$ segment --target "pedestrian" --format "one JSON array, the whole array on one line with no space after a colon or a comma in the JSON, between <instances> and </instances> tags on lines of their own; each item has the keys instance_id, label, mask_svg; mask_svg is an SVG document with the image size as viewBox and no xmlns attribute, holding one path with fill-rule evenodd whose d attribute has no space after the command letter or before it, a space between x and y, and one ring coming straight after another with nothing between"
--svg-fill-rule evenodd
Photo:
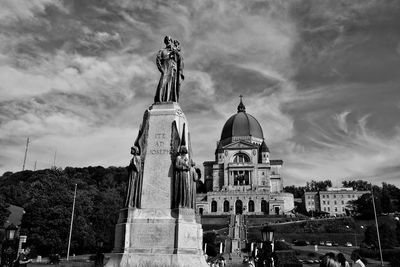
<instances>
[{"instance_id":1,"label":"pedestrian","mask_svg":"<svg viewBox=\"0 0 400 267\"><path fill-rule=\"evenodd\" d=\"M30 247L26 247L28 248L23 249L21 253L19 254L18 259L18 266L21 267L27 267L27 264L33 261L31 260L33 259L29 259Z\"/></svg>"},{"instance_id":2,"label":"pedestrian","mask_svg":"<svg viewBox=\"0 0 400 267\"><path fill-rule=\"evenodd\" d=\"M320 266L321 267L340 267L340 263L337 261L336 261L335 257L336 256L332 253L327 253L323 258L321 261ZM333 258L332 255L332 254L333 254Z\"/></svg>"},{"instance_id":3,"label":"pedestrian","mask_svg":"<svg viewBox=\"0 0 400 267\"><path fill-rule=\"evenodd\" d=\"M364 263L363 263L359 254L357 253L353 253L352 256L352 258L354 262L353 267L366 267Z\"/></svg>"},{"instance_id":4,"label":"pedestrian","mask_svg":"<svg viewBox=\"0 0 400 267\"><path fill-rule=\"evenodd\" d=\"M345 256L341 253L337 254L337 256L338 261L341 265L341 267L350 267L350 265L348 261L346 260Z\"/></svg>"}]
</instances>

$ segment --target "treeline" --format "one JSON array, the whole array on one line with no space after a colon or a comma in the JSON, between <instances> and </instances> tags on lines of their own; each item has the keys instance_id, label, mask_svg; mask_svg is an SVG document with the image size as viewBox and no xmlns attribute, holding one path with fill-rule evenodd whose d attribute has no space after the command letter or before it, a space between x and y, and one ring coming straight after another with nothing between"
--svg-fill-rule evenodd
<instances>
[{"instance_id":1,"label":"treeline","mask_svg":"<svg viewBox=\"0 0 400 267\"><path fill-rule=\"evenodd\" d=\"M34 247L38 254L45 255L57 253L66 255L71 218L74 189L77 183L77 192L74 222L71 243L71 254L94 253L97 241L103 241L105 251L111 251L114 239L114 228L118 218L118 213L123 204L127 182L128 173L126 168L108 167L110 168L97 167L75 168L68 167L63 170L57 168L34 171L24 171L15 173L7 172L0 177L0 224L8 217L7 205L11 204L23 207L25 211L21 226L21 233L28 236L28 243Z\"/></svg>"},{"instance_id":2,"label":"treeline","mask_svg":"<svg viewBox=\"0 0 400 267\"><path fill-rule=\"evenodd\" d=\"M376 208L378 214L387 213L391 213L396 211L400 211L400 189L394 185L386 183L382 183L382 186L372 186ZM332 183L330 180L318 181L311 180L311 182L307 182L305 186L286 186L283 191L294 194L294 198L302 198L305 192L312 191L325 191L327 187L332 187ZM351 203L356 214L363 219L369 219L373 218L372 200L371 193L367 193L357 200ZM355 190L360 191L371 191L371 186L369 182L362 180L356 180L352 181L342 181L342 187L351 187ZM305 209L304 205L297 205L297 212L308 215L307 211Z\"/></svg>"}]
</instances>

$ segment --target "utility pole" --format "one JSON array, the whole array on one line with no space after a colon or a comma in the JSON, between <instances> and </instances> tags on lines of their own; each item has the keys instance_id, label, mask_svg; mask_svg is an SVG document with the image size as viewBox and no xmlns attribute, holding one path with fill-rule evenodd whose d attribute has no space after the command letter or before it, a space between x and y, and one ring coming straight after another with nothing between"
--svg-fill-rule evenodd
<instances>
[{"instance_id":1,"label":"utility pole","mask_svg":"<svg viewBox=\"0 0 400 267\"><path fill-rule=\"evenodd\" d=\"M67 253L67 261L69 260L70 248L72 232L73 222L75 206L76 195L77 189L77 184L75 184L75 189L74 193L73 206L71 217L70 231L69 236L68 246Z\"/></svg>"},{"instance_id":2,"label":"utility pole","mask_svg":"<svg viewBox=\"0 0 400 267\"><path fill-rule=\"evenodd\" d=\"M22 171L26 170L25 169L25 166L26 162L27 154L29 142L30 142L29 137L27 139L25 153L24 158Z\"/></svg>"},{"instance_id":3,"label":"utility pole","mask_svg":"<svg viewBox=\"0 0 400 267\"><path fill-rule=\"evenodd\" d=\"M384 266L382 252L381 244L380 239L378 224L376 210L374 198L372 182L371 185L371 190L372 200L374 212L375 220L377 235L378 242L380 255L381 262L381 266Z\"/></svg>"}]
</instances>

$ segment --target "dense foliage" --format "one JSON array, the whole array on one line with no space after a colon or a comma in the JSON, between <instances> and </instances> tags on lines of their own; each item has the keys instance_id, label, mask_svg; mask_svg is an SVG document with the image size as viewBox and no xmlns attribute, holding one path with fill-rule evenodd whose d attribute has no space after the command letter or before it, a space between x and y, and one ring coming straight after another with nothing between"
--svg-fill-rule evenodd
<instances>
[{"instance_id":1,"label":"dense foliage","mask_svg":"<svg viewBox=\"0 0 400 267\"><path fill-rule=\"evenodd\" d=\"M9 206L7 202L6 202L4 197L0 195L0 226L3 226L9 214L9 212L7 208Z\"/></svg>"},{"instance_id":2,"label":"dense foliage","mask_svg":"<svg viewBox=\"0 0 400 267\"><path fill-rule=\"evenodd\" d=\"M123 200L128 174L126 168L119 168L111 167L107 168L99 167L75 168L68 167L63 170L59 169L49 169L34 171L25 171L14 173L7 173L0 177L0 196L8 203L23 207L25 211L21 226L22 232L28 236L28 242L34 246L39 254L46 255L53 253L66 254L69 232L75 183L77 186L77 193L74 220L71 243L71 252L76 254L94 252L96 248L96 242L100 240L104 241L105 250L112 250L114 235L114 229Z\"/></svg>"}]
</instances>

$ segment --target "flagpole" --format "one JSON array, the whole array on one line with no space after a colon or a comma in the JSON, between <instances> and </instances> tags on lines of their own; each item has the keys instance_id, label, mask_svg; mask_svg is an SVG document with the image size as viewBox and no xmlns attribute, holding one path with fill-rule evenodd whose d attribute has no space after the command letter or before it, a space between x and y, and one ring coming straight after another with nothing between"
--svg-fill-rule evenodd
<instances>
[{"instance_id":1,"label":"flagpole","mask_svg":"<svg viewBox=\"0 0 400 267\"><path fill-rule=\"evenodd\" d=\"M77 184L75 184L75 189L74 194L73 205L71 217L71 221L70 228L68 244L67 255L67 261L69 260L70 248L72 232L73 222L75 206L76 195L77 189Z\"/></svg>"},{"instance_id":2,"label":"flagpole","mask_svg":"<svg viewBox=\"0 0 400 267\"><path fill-rule=\"evenodd\" d=\"M384 266L383 261L382 251L381 246L380 238L378 226L377 216L376 212L376 208L374 199L373 188L371 183L371 191L373 207L375 219L376 228L378 241L380 256L381 262L381 266Z\"/></svg>"}]
</instances>

